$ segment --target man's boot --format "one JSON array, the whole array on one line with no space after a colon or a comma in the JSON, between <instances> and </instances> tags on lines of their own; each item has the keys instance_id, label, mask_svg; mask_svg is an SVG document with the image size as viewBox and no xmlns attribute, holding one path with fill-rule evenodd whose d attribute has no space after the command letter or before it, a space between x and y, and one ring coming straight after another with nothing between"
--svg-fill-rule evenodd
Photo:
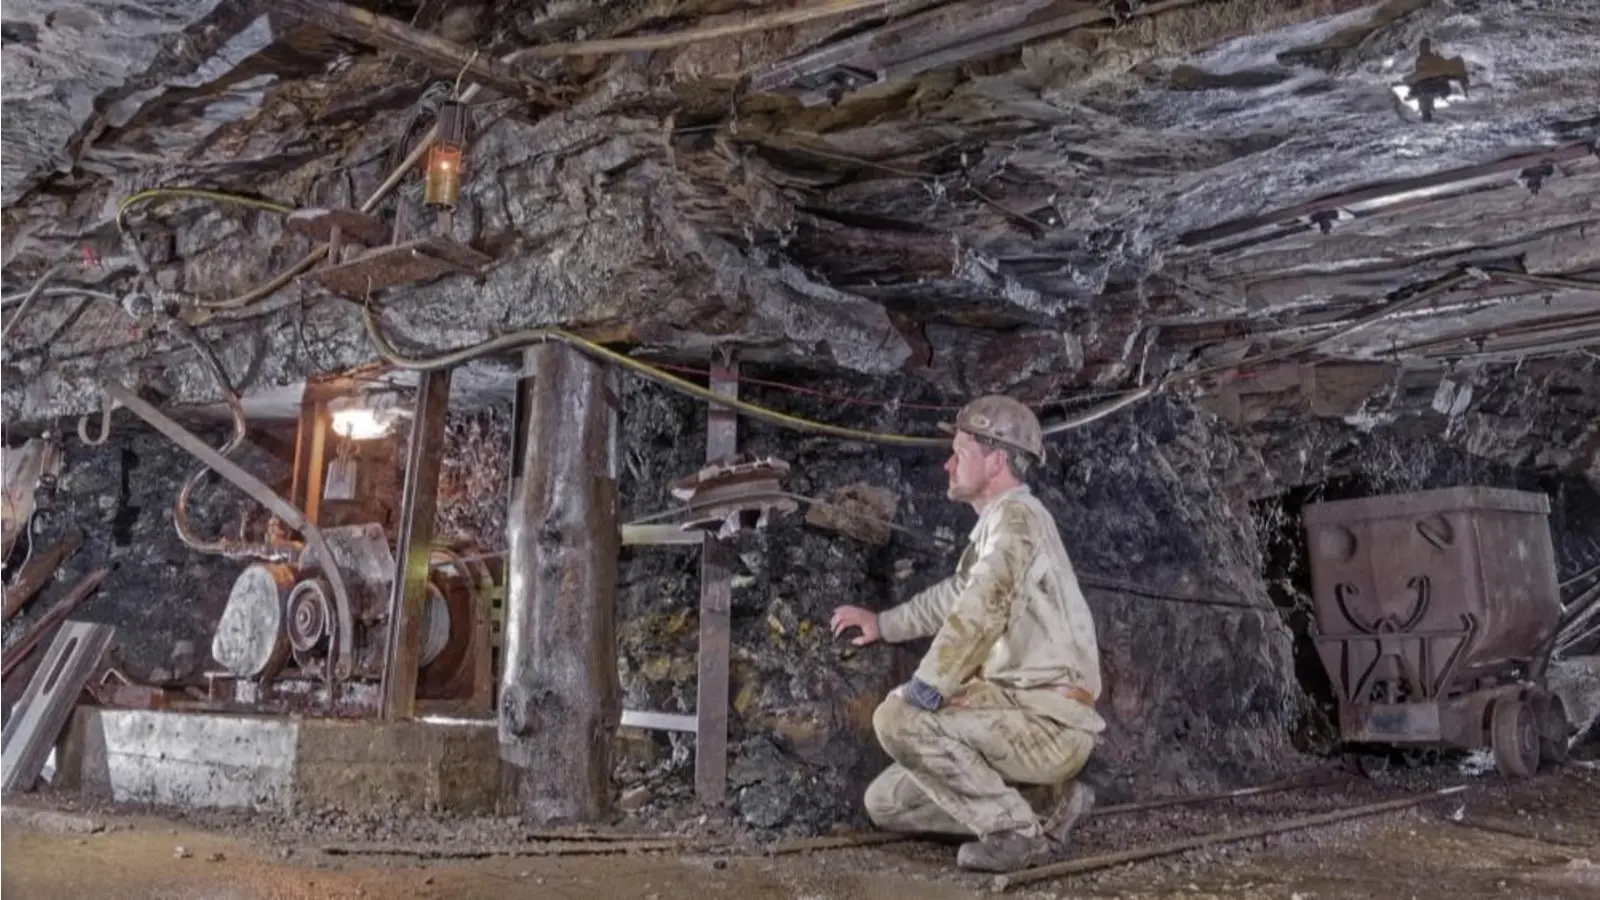
<instances>
[{"instance_id":1,"label":"man's boot","mask_svg":"<svg viewBox=\"0 0 1600 900\"><path fill-rule=\"evenodd\" d=\"M1051 853L1050 842L1041 835L1030 836L1018 831L1012 831L988 835L979 840L965 843L958 849L957 864L963 870L996 873L1008 873L1043 863L1049 860Z\"/></svg>"},{"instance_id":2,"label":"man's boot","mask_svg":"<svg viewBox=\"0 0 1600 900\"><path fill-rule=\"evenodd\" d=\"M1095 799L1094 790L1080 781L1075 781L1066 794L1059 802L1044 826L1044 833L1049 840L1060 846L1065 846L1071 831L1075 826L1093 807Z\"/></svg>"}]
</instances>

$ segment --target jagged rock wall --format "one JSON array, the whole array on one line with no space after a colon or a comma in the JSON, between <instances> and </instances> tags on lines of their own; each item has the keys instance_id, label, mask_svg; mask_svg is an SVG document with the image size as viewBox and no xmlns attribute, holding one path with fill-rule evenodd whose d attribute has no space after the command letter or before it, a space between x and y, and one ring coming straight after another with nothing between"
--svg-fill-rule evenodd
<instances>
[{"instance_id":1,"label":"jagged rock wall","mask_svg":"<svg viewBox=\"0 0 1600 900\"><path fill-rule=\"evenodd\" d=\"M1425 422L1386 426L1370 434L1330 423L1305 423L1264 442L1178 401L1157 399L1051 440L1051 458L1029 480L1054 515L1086 588L1101 639L1108 731L1090 772L1105 797L1118 798L1250 783L1301 763L1293 742L1311 708L1297 676L1291 623L1301 601L1280 552L1299 543L1294 499L1472 483L1546 489L1556 502L1552 525L1563 575L1588 564L1600 532L1600 503L1583 481L1542 482L1536 474L1483 460L1445 444ZM829 612L845 601L883 610L949 573L975 517L944 497L943 453L813 437L740 419L742 449L783 458L795 467L785 487L806 496L869 502L912 533L841 525L837 516L795 514L738 539L734 574L730 796L733 810L753 827L811 833L860 818L860 792L886 762L870 730L872 708L914 668L921 646L854 648L827 633ZM122 625L119 652L137 678L168 665L176 642L193 641L202 659L239 563L193 554L172 534L171 501L193 462L155 434L123 426L103 448L70 439L53 528L69 520L83 526L89 541L69 568L75 574L107 560L123 562L81 616ZM686 713L695 707L699 553L683 547L626 548L619 577L619 664L628 709ZM634 379L624 379L621 467L624 521L674 508L666 485L704 464L705 405ZM511 420L507 405L451 416L440 507L440 533L503 547ZM795 414L862 428L933 433L932 423L953 413L917 407L952 401L906 379L808 382L825 396L804 396L745 381L743 397ZM623 731L617 785L648 812L677 810L691 796L692 736ZM219 483L200 492L196 520L206 534L262 517ZM257 449L247 463L268 479L286 479L287 466ZM1362 480L1327 478L1354 471Z\"/></svg>"},{"instance_id":2,"label":"jagged rock wall","mask_svg":"<svg viewBox=\"0 0 1600 900\"><path fill-rule=\"evenodd\" d=\"M1301 711L1286 630L1267 597L1260 573L1259 543L1247 496L1224 486L1223 476L1242 462L1216 419L1176 404L1153 404L1075 433L1030 481L1055 516L1080 572L1101 584L1118 582L1137 591L1089 588L1102 646L1109 730L1096 762L1096 782L1111 797L1241 783L1292 763L1289 735ZM796 467L788 485L796 493L827 498L878 487L897 523L924 535L845 534L807 524L799 514L739 539L734 596L730 780L739 813L754 826L811 831L860 817L860 791L886 762L871 732L870 714L885 692L909 675L923 646L852 648L828 634L828 615L840 602L884 609L949 574L976 516L944 498L943 451L895 449L807 437L742 421L741 448L779 456ZM631 552L620 580L621 664L627 707L676 712L694 709L697 561L692 551L653 549ZM625 513L632 517L668 507L664 483L702 465L704 412L650 386L629 390L625 416ZM624 785L649 784L659 798L687 796L691 740L665 735L625 742ZM895 415L754 389L744 394L794 413L871 428ZM887 383L855 381L834 390L915 401Z\"/></svg>"}]
</instances>

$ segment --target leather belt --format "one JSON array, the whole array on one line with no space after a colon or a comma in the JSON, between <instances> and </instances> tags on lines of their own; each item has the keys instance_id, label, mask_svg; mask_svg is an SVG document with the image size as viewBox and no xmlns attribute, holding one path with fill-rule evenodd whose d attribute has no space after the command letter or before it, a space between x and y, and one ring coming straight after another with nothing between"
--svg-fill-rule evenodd
<instances>
[{"instance_id":1,"label":"leather belt","mask_svg":"<svg viewBox=\"0 0 1600 900\"><path fill-rule=\"evenodd\" d=\"M1077 686L1053 686L1051 690L1067 698L1081 703L1092 708L1095 706L1095 698L1091 692L1084 688Z\"/></svg>"}]
</instances>

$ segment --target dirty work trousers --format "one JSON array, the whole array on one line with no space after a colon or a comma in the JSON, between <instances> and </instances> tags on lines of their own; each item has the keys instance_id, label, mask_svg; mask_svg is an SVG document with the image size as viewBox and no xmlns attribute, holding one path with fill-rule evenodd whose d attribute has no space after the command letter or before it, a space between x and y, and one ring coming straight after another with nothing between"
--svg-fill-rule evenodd
<instances>
[{"instance_id":1,"label":"dirty work trousers","mask_svg":"<svg viewBox=\"0 0 1600 900\"><path fill-rule=\"evenodd\" d=\"M1096 744L1095 736L1024 709L1001 691L985 691L981 702L968 706L947 706L935 713L918 709L893 692L876 710L873 721L879 741L894 762L866 790L865 807L873 823L891 831L979 836L1017 830L1034 837L1041 833L1040 815L1049 816L1049 808L1037 812L1013 785L1060 785L1080 772Z\"/></svg>"}]
</instances>

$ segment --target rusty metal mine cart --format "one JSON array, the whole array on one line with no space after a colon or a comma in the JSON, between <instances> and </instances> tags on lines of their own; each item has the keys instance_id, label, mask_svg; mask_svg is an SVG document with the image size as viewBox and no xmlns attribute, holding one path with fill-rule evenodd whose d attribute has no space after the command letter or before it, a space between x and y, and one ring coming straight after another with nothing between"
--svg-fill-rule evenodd
<instances>
[{"instance_id":1,"label":"rusty metal mine cart","mask_svg":"<svg viewBox=\"0 0 1600 900\"><path fill-rule=\"evenodd\" d=\"M1337 693L1340 729L1343 740L1413 747L1493 748L1498 770L1505 776L1528 777L1544 762L1564 759L1568 727L1562 702L1545 689L1545 673L1562 607L1547 516L1550 502L1543 494L1475 486L1307 505L1303 515L1313 587L1316 649Z\"/></svg>"}]
</instances>

